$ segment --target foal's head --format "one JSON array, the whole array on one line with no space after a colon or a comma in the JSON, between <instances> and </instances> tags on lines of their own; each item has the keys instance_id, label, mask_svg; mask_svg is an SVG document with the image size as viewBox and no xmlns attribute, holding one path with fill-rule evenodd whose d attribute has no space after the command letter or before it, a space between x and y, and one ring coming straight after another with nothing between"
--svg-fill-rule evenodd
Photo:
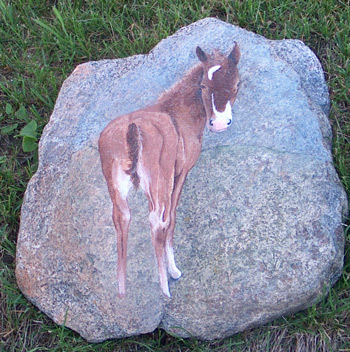
<instances>
[{"instance_id":1,"label":"foal's head","mask_svg":"<svg viewBox=\"0 0 350 352\"><path fill-rule=\"evenodd\" d=\"M203 65L203 74L200 86L202 93L202 98L206 113L207 125L210 130L218 132L226 130L232 123L232 106L236 98L238 89L239 77L237 66L240 58L240 51L237 42L229 55L227 56L215 50L212 55L208 55L198 46L196 52L199 59Z\"/></svg>"}]
</instances>

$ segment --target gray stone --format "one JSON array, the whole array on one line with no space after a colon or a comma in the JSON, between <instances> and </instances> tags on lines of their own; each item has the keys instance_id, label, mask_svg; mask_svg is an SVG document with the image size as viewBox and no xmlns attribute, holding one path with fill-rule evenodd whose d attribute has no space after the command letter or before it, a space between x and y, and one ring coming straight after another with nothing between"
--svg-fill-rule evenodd
<instances>
[{"instance_id":1,"label":"gray stone","mask_svg":"<svg viewBox=\"0 0 350 352\"><path fill-rule=\"evenodd\" d=\"M344 240L341 217L347 208L347 200L332 163L330 126L328 121L329 97L320 63L310 49L298 40L271 41L247 31L209 17L184 28L161 42L147 55L138 55L129 58L86 63L78 66L63 85L50 120L44 131L39 148L39 168L29 183L23 204L18 242L16 274L19 286L27 298L59 324L64 324L92 342L150 332L159 326L181 336L195 336L202 339L220 338L266 322L276 317L300 310L316 302L338 278L342 269ZM147 201L142 192L132 191L129 198L133 216L128 241L127 296L121 299L117 296L116 262L116 236L111 216L112 206L101 170L97 142L100 133L109 121L118 116L152 104L162 92L181 79L182 75L197 63L195 49L198 44L207 51L217 48L227 53L236 40L241 48L240 74L242 83L234 108L234 124L226 132L219 134L205 132L201 156L187 178L177 213L177 224L174 238L177 264L183 275L178 281L170 280L171 299L166 298L160 291L155 257L150 238Z\"/></svg>"}]
</instances>

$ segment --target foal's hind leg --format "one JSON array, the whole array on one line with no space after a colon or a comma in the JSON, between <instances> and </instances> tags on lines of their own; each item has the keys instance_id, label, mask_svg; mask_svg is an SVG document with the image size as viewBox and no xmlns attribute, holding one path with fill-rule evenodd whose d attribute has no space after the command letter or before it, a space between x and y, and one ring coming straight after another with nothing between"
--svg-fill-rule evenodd
<instances>
[{"instance_id":1,"label":"foal's hind leg","mask_svg":"<svg viewBox=\"0 0 350 352\"><path fill-rule=\"evenodd\" d=\"M168 285L167 273L166 269L165 236L165 228L164 223L162 220L162 216L164 209L164 205L162 208L156 207L150 214L150 218L152 237L152 242L154 247L157 260L160 285L163 292L166 296L170 297L170 293Z\"/></svg>"},{"instance_id":2,"label":"foal's hind leg","mask_svg":"<svg viewBox=\"0 0 350 352\"><path fill-rule=\"evenodd\" d=\"M166 228L168 227L170 219L171 195L172 183L172 179L164 176L160 170L156 170L160 173L155 173L149 188L148 197L150 209L150 213L149 217L151 226L151 230L152 242L154 247L157 260L160 284L162 291L166 296L170 297L170 294L168 285L166 261Z\"/></svg>"},{"instance_id":3,"label":"foal's hind leg","mask_svg":"<svg viewBox=\"0 0 350 352\"><path fill-rule=\"evenodd\" d=\"M166 254L166 230L169 225L170 221L171 196L174 185L174 171L176 162L176 158L178 139L178 135L169 115L161 114L158 118L150 117L152 123L143 126L142 143L143 148L141 157L138 166L138 173L141 187L145 192L149 201L151 231L152 241L155 251L158 267L160 285L163 292L166 296L170 297L167 275Z\"/></svg>"},{"instance_id":4,"label":"foal's hind leg","mask_svg":"<svg viewBox=\"0 0 350 352\"><path fill-rule=\"evenodd\" d=\"M119 296L121 297L125 296L126 290L126 273L127 251L127 244L128 232L130 221L130 211L127 200L127 195L132 185L129 175L125 174L120 165L115 160L112 166L112 179L107 183L113 204L113 221L117 234L117 252L118 256L117 271L117 275L119 292Z\"/></svg>"}]
</instances>

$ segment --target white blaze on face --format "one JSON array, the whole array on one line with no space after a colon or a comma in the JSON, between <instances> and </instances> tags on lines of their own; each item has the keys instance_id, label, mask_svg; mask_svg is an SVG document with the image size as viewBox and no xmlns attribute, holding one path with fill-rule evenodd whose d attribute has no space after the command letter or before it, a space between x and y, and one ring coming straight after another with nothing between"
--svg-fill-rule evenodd
<instances>
[{"instance_id":1,"label":"white blaze on face","mask_svg":"<svg viewBox=\"0 0 350 352\"><path fill-rule=\"evenodd\" d=\"M218 65L211 67L208 71L208 79L211 80L212 80L213 76L213 74L221 68L221 66L219 65Z\"/></svg>"},{"instance_id":2,"label":"white blaze on face","mask_svg":"<svg viewBox=\"0 0 350 352\"><path fill-rule=\"evenodd\" d=\"M212 106L215 117L215 120L212 121L212 130L218 131L226 129L231 123L232 121L232 109L231 105L229 101L227 101L224 112L219 112L216 108L214 100L214 94L212 94Z\"/></svg>"}]
</instances>

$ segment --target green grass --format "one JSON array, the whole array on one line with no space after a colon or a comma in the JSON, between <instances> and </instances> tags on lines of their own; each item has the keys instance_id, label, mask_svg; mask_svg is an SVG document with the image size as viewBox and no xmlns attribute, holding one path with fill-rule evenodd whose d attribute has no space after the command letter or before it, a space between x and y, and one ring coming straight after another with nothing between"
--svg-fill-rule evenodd
<instances>
[{"instance_id":1,"label":"green grass","mask_svg":"<svg viewBox=\"0 0 350 352\"><path fill-rule=\"evenodd\" d=\"M15 244L18 230L21 203L26 184L37 168L37 156L36 143L50 116L61 85L77 64L91 60L125 57L135 54L146 53L162 39L172 34L178 29L204 17L213 16L273 39L295 38L303 40L318 55L325 71L332 101L330 117L334 134L334 159L341 180L349 194L350 184L350 1L320 0L303 1L299 0L198 0L122 1L114 0L86 1L0 0L0 197L0 351L350 351L350 229L346 230L346 255L343 275L327 297L321 302L305 311L275 321L263 327L244 332L227 339L211 342L177 338L159 330L143 336L110 341L95 345L89 344L72 331L56 325L27 301L16 287L14 272Z\"/></svg>"}]
</instances>

